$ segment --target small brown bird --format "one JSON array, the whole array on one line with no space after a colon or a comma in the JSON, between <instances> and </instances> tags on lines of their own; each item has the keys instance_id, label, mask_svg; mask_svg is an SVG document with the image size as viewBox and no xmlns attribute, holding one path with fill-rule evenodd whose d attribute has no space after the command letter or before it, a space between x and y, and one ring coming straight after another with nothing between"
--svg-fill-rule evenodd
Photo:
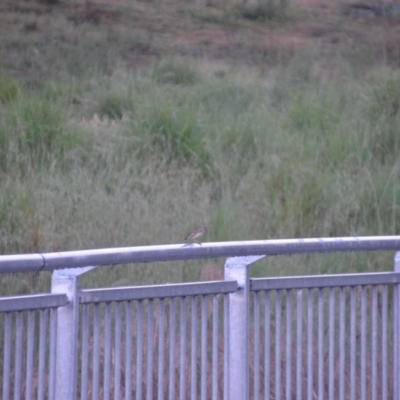
<instances>
[{"instance_id":1,"label":"small brown bird","mask_svg":"<svg viewBox=\"0 0 400 400\"><path fill-rule=\"evenodd\" d=\"M197 228L187 235L185 239L184 238L184 242L192 241L198 244L200 244L202 243L196 240L196 239L200 237L201 237L211 224L207 222Z\"/></svg>"}]
</instances>

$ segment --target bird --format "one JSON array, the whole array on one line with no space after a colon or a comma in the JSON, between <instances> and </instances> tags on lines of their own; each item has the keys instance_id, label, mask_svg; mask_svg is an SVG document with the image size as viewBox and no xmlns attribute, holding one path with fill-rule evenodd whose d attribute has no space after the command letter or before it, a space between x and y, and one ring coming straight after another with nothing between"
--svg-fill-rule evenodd
<instances>
[{"instance_id":1,"label":"bird","mask_svg":"<svg viewBox=\"0 0 400 400\"><path fill-rule=\"evenodd\" d=\"M201 237L211 224L208 222L206 222L198 227L190 233L185 237L184 242L192 241L196 243L201 245L201 242L197 241L196 239L200 237Z\"/></svg>"}]
</instances>

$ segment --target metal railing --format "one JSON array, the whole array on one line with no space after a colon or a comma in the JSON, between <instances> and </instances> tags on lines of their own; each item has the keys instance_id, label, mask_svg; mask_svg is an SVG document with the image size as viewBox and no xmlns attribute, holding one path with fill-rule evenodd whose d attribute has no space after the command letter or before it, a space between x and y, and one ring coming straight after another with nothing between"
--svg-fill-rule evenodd
<instances>
[{"instance_id":1,"label":"metal railing","mask_svg":"<svg viewBox=\"0 0 400 400\"><path fill-rule=\"evenodd\" d=\"M227 337L226 322L228 318L228 294L237 291L237 283L228 281L205 283L164 285L144 287L86 290L81 292L82 317L80 362L81 366L81 379L78 397L82 399L107 399L111 396L116 399L124 398L147 399L159 398L176 399L195 398L197 393L204 398L222 399L227 386L227 371L223 371L225 348ZM102 377L99 365L102 357L104 362ZM124 385L119 385L122 370ZM89 337L94 339L90 345ZM101 319L104 323L100 329Z\"/></svg>"},{"instance_id":2,"label":"metal railing","mask_svg":"<svg viewBox=\"0 0 400 400\"><path fill-rule=\"evenodd\" d=\"M351 251L400 251L400 237L351 238L281 240L140 247L40 254L0 256L0 272L20 272L53 270L51 294L0 298L0 329L3 347L0 351L1 385L3 399L131 399L260 399L400 399L399 375L400 371L400 254L395 260L395 272L367 274L257 279L250 279L250 265L266 256L285 254L324 253ZM225 280L214 282L83 290L79 290L79 276L97 267L116 264L227 257L225 265Z\"/></svg>"},{"instance_id":3,"label":"metal railing","mask_svg":"<svg viewBox=\"0 0 400 400\"><path fill-rule=\"evenodd\" d=\"M48 294L44 295L22 296L15 297L0 298L0 325L3 331L3 347L1 352L3 356L1 386L2 399L18 399L22 398L31 399L35 398L40 399L51 398L55 390L55 384L56 338L57 308L67 305L67 297L62 294ZM13 369L11 362L13 357ZM34 358L37 359L34 365Z\"/></svg>"},{"instance_id":4,"label":"metal railing","mask_svg":"<svg viewBox=\"0 0 400 400\"><path fill-rule=\"evenodd\" d=\"M254 319L251 329L253 334L254 380L254 389L250 398L258 399L264 390L265 398L308 399L378 399L398 398L398 377L399 373L398 344L399 336L398 309L400 273L370 273L338 275L284 278L280 279L252 279ZM265 370L265 379L261 379L260 368ZM259 339L262 331L264 332L264 341Z\"/></svg>"}]
</instances>

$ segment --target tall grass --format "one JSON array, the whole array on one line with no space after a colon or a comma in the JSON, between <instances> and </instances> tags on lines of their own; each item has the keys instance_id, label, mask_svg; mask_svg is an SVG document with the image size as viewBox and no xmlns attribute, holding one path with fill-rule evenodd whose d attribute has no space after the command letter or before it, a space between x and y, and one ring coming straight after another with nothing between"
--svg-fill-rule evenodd
<instances>
[{"instance_id":1,"label":"tall grass","mask_svg":"<svg viewBox=\"0 0 400 400\"><path fill-rule=\"evenodd\" d=\"M110 76L94 73L90 81L74 78L55 84L50 83L31 88L15 82L16 90L5 87L0 108L0 189L1 253L9 253L165 243L178 243L193 226L205 220L213 223L206 240L223 240L360 235L392 235L399 231L399 190L400 166L398 157L399 95L395 89L400 83L399 73L386 68L372 68L367 80L355 77L349 65L344 68L349 73L336 79L326 75L321 69L305 72L302 63L295 59L293 64L282 66L255 80L241 79L234 75L223 78L207 76L192 64L172 60L134 74L119 68ZM165 280L168 276L155 265L144 274L137 273L141 267L113 269L118 274L94 272L91 284L103 285L134 278L136 283ZM354 270L390 268L389 256L378 255L374 258L354 257L349 265ZM200 272L193 263L181 263L174 280L196 279ZM316 271L344 270L340 264L316 257ZM309 259L301 258L295 273L303 273L308 267ZM1 290L5 293L14 291L11 285ZM279 264L280 260L270 260L268 266ZM170 264L165 271L175 270Z\"/></svg>"}]
</instances>

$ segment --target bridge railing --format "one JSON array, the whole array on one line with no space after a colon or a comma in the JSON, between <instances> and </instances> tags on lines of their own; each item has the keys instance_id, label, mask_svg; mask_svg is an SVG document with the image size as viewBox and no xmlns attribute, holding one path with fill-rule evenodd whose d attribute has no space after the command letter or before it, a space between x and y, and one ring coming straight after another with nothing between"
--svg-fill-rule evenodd
<instances>
[{"instance_id":1,"label":"bridge railing","mask_svg":"<svg viewBox=\"0 0 400 400\"><path fill-rule=\"evenodd\" d=\"M399 399L400 327L400 257L396 257L394 273L346 274L327 276L250 279L250 265L266 256L318 253L400 250L400 237L344 238L280 240L135 247L40 254L0 256L0 272L53 271L51 294L0 298L0 320L2 324L2 398L75 399L143 399L210 398L215 399L284 398L373 399ZM216 282L79 290L79 276L95 268L128 263L213 258L227 257L224 280Z\"/></svg>"}]
</instances>

